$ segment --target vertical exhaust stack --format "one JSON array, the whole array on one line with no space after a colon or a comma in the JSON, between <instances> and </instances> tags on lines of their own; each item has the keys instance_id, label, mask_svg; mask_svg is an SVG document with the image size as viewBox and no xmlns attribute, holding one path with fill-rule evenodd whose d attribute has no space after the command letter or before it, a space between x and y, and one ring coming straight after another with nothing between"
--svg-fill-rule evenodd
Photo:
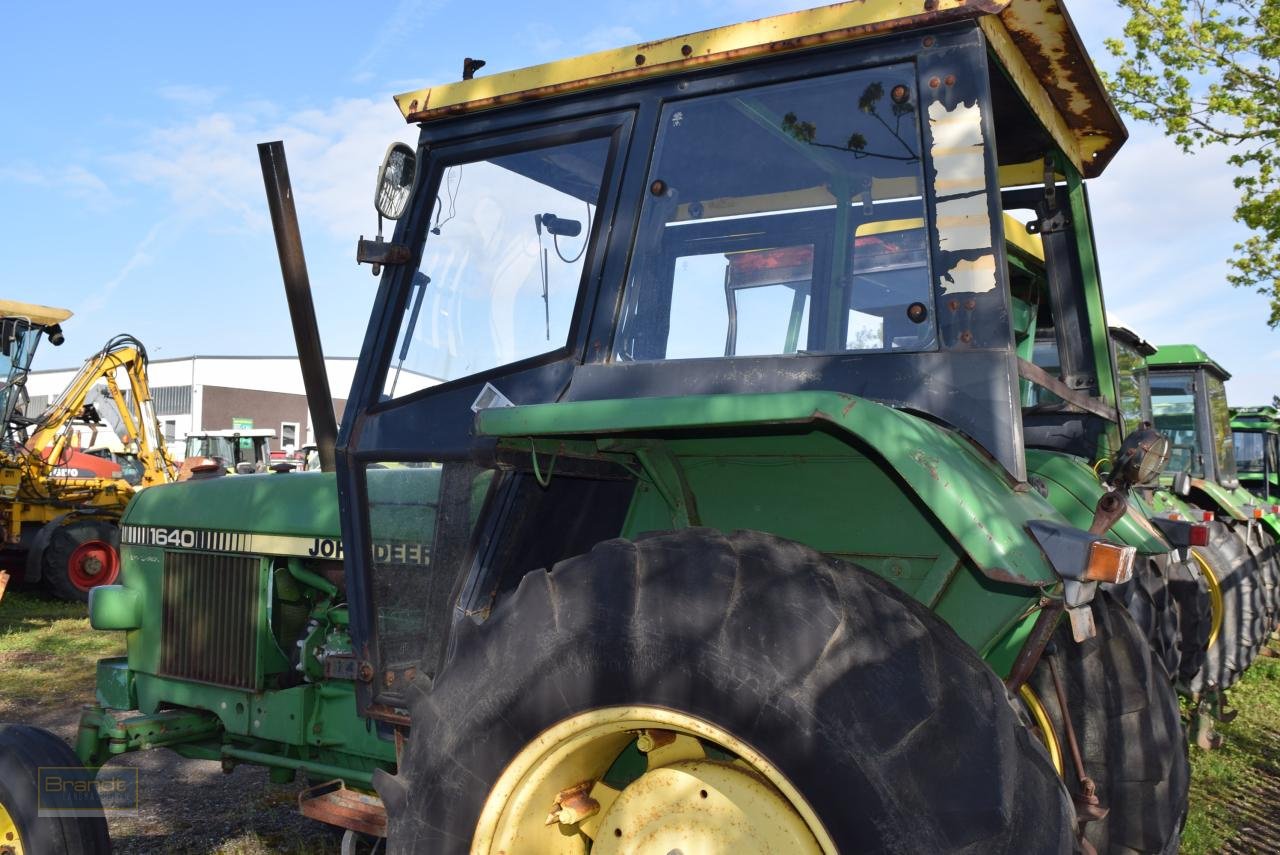
<instances>
[{"instance_id":1,"label":"vertical exhaust stack","mask_svg":"<svg viewBox=\"0 0 1280 855\"><path fill-rule=\"evenodd\" d=\"M257 145L296 345L322 470L328 472L334 471L337 430L334 408L321 345L285 154L283 142L275 141Z\"/></svg>"}]
</instances>

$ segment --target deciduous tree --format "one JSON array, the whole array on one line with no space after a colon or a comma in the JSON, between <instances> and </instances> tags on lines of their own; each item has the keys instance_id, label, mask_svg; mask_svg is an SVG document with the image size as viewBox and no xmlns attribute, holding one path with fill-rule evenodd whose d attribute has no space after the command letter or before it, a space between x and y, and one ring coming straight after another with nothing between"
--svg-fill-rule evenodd
<instances>
[{"instance_id":1,"label":"deciduous tree","mask_svg":"<svg viewBox=\"0 0 1280 855\"><path fill-rule=\"evenodd\" d=\"M1234 216L1253 232L1235 248L1229 282L1238 287L1253 287L1271 298L1270 326L1280 326L1280 152L1276 151L1280 134L1280 0L1116 0L1129 15L1122 39L1108 39L1107 46L1122 64L1107 80L1118 107L1133 118L1160 125L1187 152L1219 144L1229 148L1228 162L1239 170L1233 182L1241 194Z\"/></svg>"}]
</instances>

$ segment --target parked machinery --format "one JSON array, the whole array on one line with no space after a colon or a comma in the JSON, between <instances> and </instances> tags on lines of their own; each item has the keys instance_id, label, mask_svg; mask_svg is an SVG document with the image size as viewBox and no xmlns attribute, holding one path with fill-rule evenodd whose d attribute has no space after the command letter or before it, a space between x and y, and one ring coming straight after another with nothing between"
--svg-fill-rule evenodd
<instances>
[{"instance_id":1,"label":"parked machinery","mask_svg":"<svg viewBox=\"0 0 1280 855\"><path fill-rule=\"evenodd\" d=\"M337 471L197 481L143 492L126 512L121 582L93 591L93 626L128 632L128 655L99 664L99 706L82 717L77 754L90 765L145 746L334 781L303 794L303 812L361 833L388 834L393 849L435 852L751 851L766 839L775 851L1074 851L1082 838L1103 851L1169 852L1185 811L1186 764L1169 676L1128 612L1106 591L1172 548L1131 495L1161 471L1167 446L1147 429L1123 435L1082 178L1099 174L1126 136L1061 5L1022 0L983 6L931 2L914 6L849 3L402 95L404 117L422 125L422 149L393 145L378 176L377 209L397 230L359 245L383 276L336 447ZM321 461L333 461L332 413L281 145L260 148ZM1033 358L1037 332L1052 329L1060 362ZM1003 216L1020 211L1042 242L1017 261L1029 229Z\"/></svg>"},{"instance_id":2,"label":"parked machinery","mask_svg":"<svg viewBox=\"0 0 1280 855\"><path fill-rule=\"evenodd\" d=\"M86 361L65 389L43 413L23 413L22 401L32 358L42 337L60 345L63 335L60 325L71 312L0 300L0 352L7 379L0 398L6 420L4 438L0 448L0 522L4 535L3 557L22 566L27 583L39 582L62 598L86 600L91 586L115 582L120 571L118 518L137 489L172 481L177 473L161 442L147 381L145 348L132 336L117 336ZM87 419L97 421L92 402L103 384L106 398L123 426L121 441L135 467L136 486L126 479L118 463L79 451L75 425Z\"/></svg>"},{"instance_id":3,"label":"parked machinery","mask_svg":"<svg viewBox=\"0 0 1280 855\"><path fill-rule=\"evenodd\" d=\"M1209 567L1212 592L1221 613L1216 622L1221 628L1216 650L1211 648L1203 685L1215 716L1224 716L1222 693L1246 670L1268 640L1280 617L1280 562L1276 545L1280 522L1270 507L1243 488L1237 475L1235 450L1225 389L1230 374L1196 345L1165 345L1147 358L1154 424L1171 439L1173 451L1162 480L1165 489L1155 493L1156 501L1169 510L1201 519L1209 526L1218 561Z\"/></svg>"},{"instance_id":4,"label":"parked machinery","mask_svg":"<svg viewBox=\"0 0 1280 855\"><path fill-rule=\"evenodd\" d=\"M1274 406L1231 408L1231 426L1235 451L1237 477L1242 485L1261 501L1274 515L1277 511L1275 505L1280 502L1280 411Z\"/></svg>"}]
</instances>

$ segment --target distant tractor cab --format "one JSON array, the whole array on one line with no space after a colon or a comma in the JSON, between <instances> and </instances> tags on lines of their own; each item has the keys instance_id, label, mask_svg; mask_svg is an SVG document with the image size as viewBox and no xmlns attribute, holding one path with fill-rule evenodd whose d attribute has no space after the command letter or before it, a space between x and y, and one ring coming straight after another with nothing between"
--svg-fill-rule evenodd
<instances>
[{"instance_id":1,"label":"distant tractor cab","mask_svg":"<svg viewBox=\"0 0 1280 855\"><path fill-rule=\"evenodd\" d=\"M227 474L253 474L267 471L271 463L271 442L275 437L275 431L268 429L226 429L191 433L187 435L179 480L188 480L196 470L207 470L210 461Z\"/></svg>"},{"instance_id":2,"label":"distant tractor cab","mask_svg":"<svg viewBox=\"0 0 1280 855\"><path fill-rule=\"evenodd\" d=\"M1274 406L1231 408L1231 425L1235 454L1237 476L1244 487L1266 505L1280 504L1280 411ZM1269 508L1273 514L1277 512L1275 508Z\"/></svg>"}]
</instances>

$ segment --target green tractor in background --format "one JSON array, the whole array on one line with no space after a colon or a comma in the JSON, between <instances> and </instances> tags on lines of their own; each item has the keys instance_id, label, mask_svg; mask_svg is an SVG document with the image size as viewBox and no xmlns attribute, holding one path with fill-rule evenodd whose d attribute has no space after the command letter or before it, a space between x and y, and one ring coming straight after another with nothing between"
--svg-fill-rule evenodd
<instances>
[{"instance_id":1,"label":"green tractor in background","mask_svg":"<svg viewBox=\"0 0 1280 855\"><path fill-rule=\"evenodd\" d=\"M1275 516L1280 510L1277 506L1280 501L1280 411L1274 405L1230 409L1234 445L1237 476L1242 486L1256 497Z\"/></svg>"},{"instance_id":2,"label":"green tractor in background","mask_svg":"<svg viewBox=\"0 0 1280 855\"><path fill-rule=\"evenodd\" d=\"M1213 547L1218 559L1211 573L1215 597L1221 611L1221 634L1210 657L1218 661L1205 686L1209 691L1230 688L1258 654L1277 625L1280 570L1276 546L1280 523L1272 509L1242 487L1237 476L1235 450L1224 383L1231 375L1195 345L1167 345L1147 357L1154 423L1172 442L1172 453L1162 479L1163 489L1155 492L1156 507L1195 519L1197 515L1209 526Z\"/></svg>"},{"instance_id":3,"label":"green tractor in background","mask_svg":"<svg viewBox=\"0 0 1280 855\"><path fill-rule=\"evenodd\" d=\"M1126 136L1061 5L1019 0L980 7L934 0L920 6L845 4L482 78L399 96L403 115L422 126L421 147L391 146L378 177L377 210L397 231L359 244L359 256L384 272L337 441L282 146L259 147L320 454L326 471L220 478L149 489L123 517L121 584L94 589L89 612L95 628L126 633L128 656L99 663L97 706L82 716L76 754L88 767L149 747L321 781L300 802L306 815L388 841L395 852L786 851L1171 852L1186 812L1187 766L1174 682L1189 654L1181 603L1168 596L1196 527L1157 513L1139 494L1163 469L1168 442L1135 419L1110 348L1082 178L1099 174ZM101 817L38 818L0 789L0 811L33 852L74 852L67 839L105 835ZM0 734L0 758L17 774L47 758Z\"/></svg>"}]
</instances>

